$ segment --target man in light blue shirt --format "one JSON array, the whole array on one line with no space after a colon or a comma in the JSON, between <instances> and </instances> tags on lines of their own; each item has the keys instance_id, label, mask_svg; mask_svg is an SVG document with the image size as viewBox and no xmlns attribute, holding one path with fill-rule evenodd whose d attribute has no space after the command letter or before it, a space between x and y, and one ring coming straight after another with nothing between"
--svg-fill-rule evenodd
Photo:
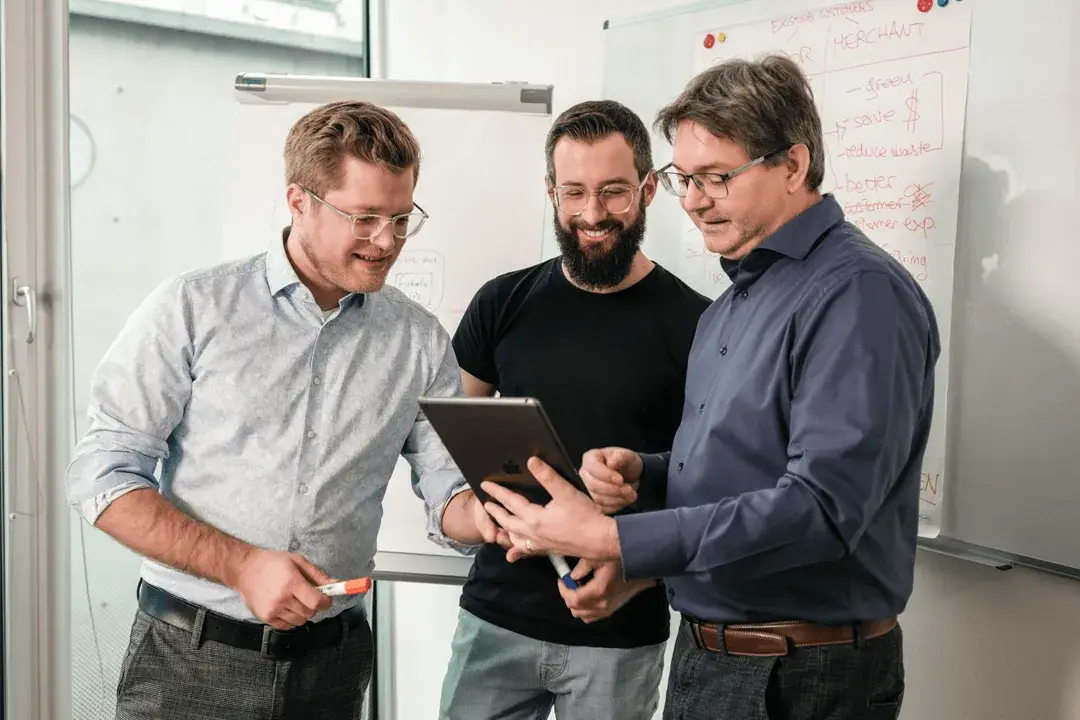
<instances>
[{"instance_id":1,"label":"man in light blue shirt","mask_svg":"<svg viewBox=\"0 0 1080 720\"><path fill-rule=\"evenodd\" d=\"M435 317L384 281L407 239L419 231L428 215L412 201L421 158L417 141L398 116L366 102L343 102L320 107L296 123L285 145L287 200L293 224L264 254L181 275L160 285L132 315L92 376L89 427L67 472L68 498L89 522L146 557L139 589L139 606L117 692L117 719L260 718L358 718L371 670L374 643L358 597L330 599L315 588L332 580L367 576L372 570L385 490L400 454L413 466L416 492L427 508L429 539L467 553L496 531L418 407L420 395L460 395L460 374L448 336Z\"/></svg>"}]
</instances>

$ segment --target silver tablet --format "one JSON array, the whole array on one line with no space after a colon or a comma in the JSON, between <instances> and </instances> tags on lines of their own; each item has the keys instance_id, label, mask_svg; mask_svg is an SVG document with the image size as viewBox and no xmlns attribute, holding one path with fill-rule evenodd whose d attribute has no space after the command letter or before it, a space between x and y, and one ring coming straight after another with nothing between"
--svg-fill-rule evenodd
<instances>
[{"instance_id":1,"label":"silver tablet","mask_svg":"<svg viewBox=\"0 0 1080 720\"><path fill-rule=\"evenodd\" d=\"M485 502L491 498L479 488L482 482L491 481L506 486L537 504L546 504L551 498L527 469L527 460L536 455L551 466L565 479L584 493L589 493L577 473L578 464L571 459L554 429L539 400L531 398L477 397L422 397L419 401L422 410L478 498Z\"/></svg>"}]
</instances>

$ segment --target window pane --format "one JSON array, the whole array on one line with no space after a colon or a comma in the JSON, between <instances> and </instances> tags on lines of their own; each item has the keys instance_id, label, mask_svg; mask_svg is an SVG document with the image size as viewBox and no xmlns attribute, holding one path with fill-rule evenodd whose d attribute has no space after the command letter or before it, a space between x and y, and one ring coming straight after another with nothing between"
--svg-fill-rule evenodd
<instances>
[{"instance_id":1,"label":"window pane","mask_svg":"<svg viewBox=\"0 0 1080 720\"><path fill-rule=\"evenodd\" d=\"M229 244L222 236L235 128L233 77L242 72L362 76L363 0L296 0L292 2L208 0L71 0L70 47L71 176L75 418L79 437L85 430L90 376L124 321L153 287L170 275L221 261ZM134 611L140 559L72 513L72 710L75 718L113 717L117 681Z\"/></svg>"}]
</instances>

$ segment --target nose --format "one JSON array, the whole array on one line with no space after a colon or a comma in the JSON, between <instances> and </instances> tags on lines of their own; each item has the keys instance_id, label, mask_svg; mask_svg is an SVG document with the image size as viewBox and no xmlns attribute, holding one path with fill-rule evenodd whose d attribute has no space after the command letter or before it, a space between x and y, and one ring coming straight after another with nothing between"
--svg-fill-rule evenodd
<instances>
[{"instance_id":1,"label":"nose","mask_svg":"<svg viewBox=\"0 0 1080 720\"><path fill-rule=\"evenodd\" d=\"M587 223L594 226L606 219L608 214L598 197L590 196L584 209L581 214L581 218Z\"/></svg>"},{"instance_id":2,"label":"nose","mask_svg":"<svg viewBox=\"0 0 1080 720\"><path fill-rule=\"evenodd\" d=\"M369 242L384 251L391 251L396 245L396 238L393 233L393 223L387 223L383 229L369 240Z\"/></svg>"},{"instance_id":3,"label":"nose","mask_svg":"<svg viewBox=\"0 0 1080 720\"><path fill-rule=\"evenodd\" d=\"M687 213L694 213L706 209L711 206L714 201L697 187L696 183L690 181L685 195L681 199L681 205Z\"/></svg>"}]
</instances>

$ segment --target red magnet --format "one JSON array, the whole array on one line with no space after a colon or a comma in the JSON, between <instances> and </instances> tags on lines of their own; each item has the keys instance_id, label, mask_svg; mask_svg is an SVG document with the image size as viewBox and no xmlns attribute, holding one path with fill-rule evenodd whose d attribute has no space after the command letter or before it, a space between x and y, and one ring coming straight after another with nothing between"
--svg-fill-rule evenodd
<instances>
[{"instance_id":1,"label":"red magnet","mask_svg":"<svg viewBox=\"0 0 1080 720\"><path fill-rule=\"evenodd\" d=\"M707 49L711 49L715 44L715 38L712 33L708 33L705 37L704 42L704 47Z\"/></svg>"},{"instance_id":2,"label":"red magnet","mask_svg":"<svg viewBox=\"0 0 1080 720\"><path fill-rule=\"evenodd\" d=\"M918 0L917 6L918 10L925 13L930 11L933 5L933 0Z\"/></svg>"}]
</instances>

